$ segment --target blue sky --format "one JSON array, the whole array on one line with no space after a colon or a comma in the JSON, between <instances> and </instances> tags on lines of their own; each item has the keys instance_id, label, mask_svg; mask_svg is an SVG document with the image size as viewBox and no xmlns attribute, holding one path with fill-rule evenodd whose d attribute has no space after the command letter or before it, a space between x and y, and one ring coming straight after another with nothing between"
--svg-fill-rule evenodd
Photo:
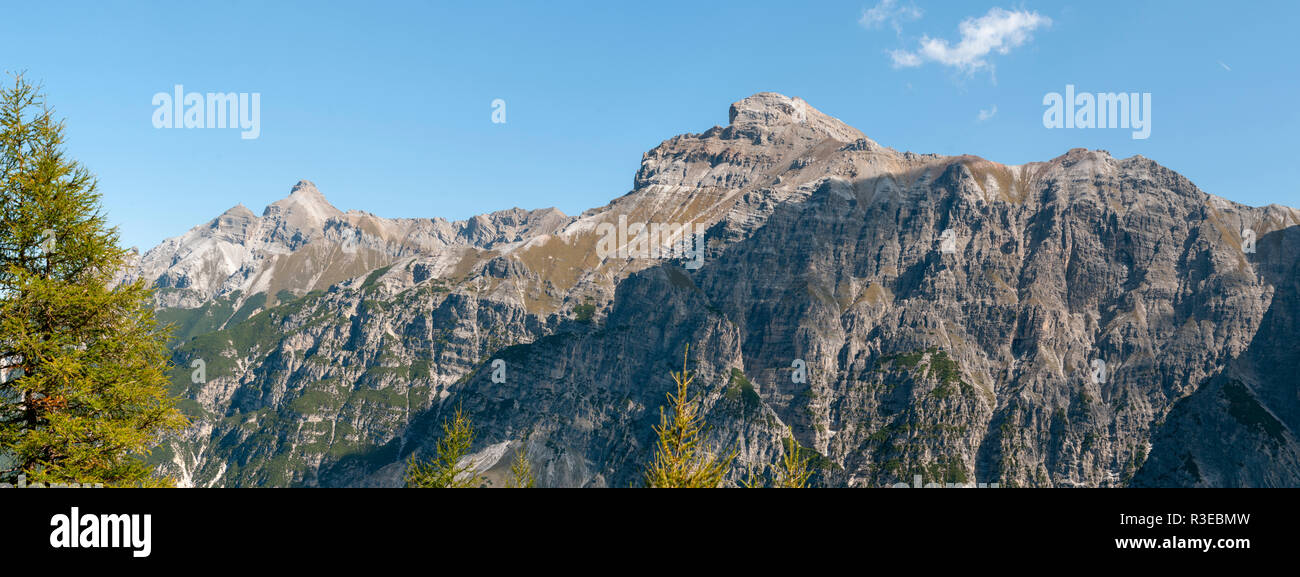
<instances>
[{"instance_id":1,"label":"blue sky","mask_svg":"<svg viewBox=\"0 0 1300 577\"><path fill-rule=\"evenodd\" d=\"M674 135L726 123L729 103L763 90L798 96L894 149L947 154L969 153L1010 164L1050 159L1073 147L1102 148L1121 158L1140 153L1184 174L1205 190L1246 204L1299 204L1300 70L1292 38L1300 22L1300 2L953 2L893 0L796 2L682 2L38 2L7 5L0 40L0 67L42 82L57 113L68 120L69 151L99 175L106 208L127 244L148 248L242 202L256 211L285 194L298 179L312 179L335 206L390 216L461 218L502 208L555 206L572 215L628 192L642 153ZM178 84L188 91L261 93L260 138L241 140L238 130L154 129L152 97ZM1136 141L1123 129L1049 130L1043 126L1044 94L1063 91L1071 83L1081 92L1146 92L1152 95L1150 138ZM506 124L491 123L493 99L506 101Z\"/></svg>"}]
</instances>

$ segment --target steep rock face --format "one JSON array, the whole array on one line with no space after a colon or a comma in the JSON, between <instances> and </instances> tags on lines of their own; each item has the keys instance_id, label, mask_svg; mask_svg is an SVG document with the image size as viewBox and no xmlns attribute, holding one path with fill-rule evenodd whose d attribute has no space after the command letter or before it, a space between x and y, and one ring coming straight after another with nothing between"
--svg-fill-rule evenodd
<instances>
[{"instance_id":1,"label":"steep rock face","mask_svg":"<svg viewBox=\"0 0 1300 577\"><path fill-rule=\"evenodd\" d=\"M448 411L463 406L480 430L477 460L496 479L516 448L525 450L544 485L623 486L636 482L650 455L652 428L687 344L715 446L737 449L741 463L763 476L794 441L815 451L819 485L881 486L899 482L984 482L1015 486L1298 485L1296 358L1287 345L1295 338L1297 210L1280 207L1250 208L1204 194L1184 178L1144 158L1115 159L1100 151L1073 150L1048 162L1009 166L975 158L894 152L797 99L764 92L732 105L729 126L672 138L646 154L630 193L581 217L511 244L475 242L405 255L365 275L257 314L177 349L177 366L205 357L211 378L199 384L178 373L199 423L167 456L173 470L189 484L395 485L407 456L431 451ZM599 255L597 227L620 219L635 222L698 222L708 227L704 266L690 270L680 260ZM228 213L229 229L249 228L248 215ZM1253 251L1242 235L1247 228L1260 239Z\"/></svg>"},{"instance_id":2,"label":"steep rock face","mask_svg":"<svg viewBox=\"0 0 1300 577\"><path fill-rule=\"evenodd\" d=\"M1295 486L1300 463L1293 448L1300 425L1300 355L1295 354L1295 340L1300 331L1300 267L1296 267L1296 255L1300 254L1300 231L1285 208L1270 207L1263 212L1263 220L1278 224L1275 231L1259 236L1255 254L1249 255L1252 268L1273 291L1259 325L1243 351L1220 373L1190 395L1176 403L1154 435L1150 457L1133 482L1139 486Z\"/></svg>"}]
</instances>

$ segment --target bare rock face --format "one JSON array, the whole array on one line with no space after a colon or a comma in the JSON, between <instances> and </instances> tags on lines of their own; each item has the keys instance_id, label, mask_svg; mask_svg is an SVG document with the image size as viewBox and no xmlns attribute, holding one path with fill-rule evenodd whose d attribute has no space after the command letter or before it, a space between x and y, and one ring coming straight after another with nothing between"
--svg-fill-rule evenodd
<instances>
[{"instance_id":1,"label":"bare rock face","mask_svg":"<svg viewBox=\"0 0 1300 577\"><path fill-rule=\"evenodd\" d=\"M445 417L459 405L480 431L475 462L497 480L516 449L525 451L544 485L625 486L639 482L653 445L653 428L687 344L715 449L739 452L734 481L749 468L763 475L794 442L815 452L818 485L886 486L901 482L994 483L1004 486L1294 486L1300 483L1297 306L1300 211L1284 207L1249 208L1203 193L1185 178L1146 159L1078 149L1046 162L1007 166L976 157L921 155L888 149L796 98L762 92L732 105L729 126L671 138L645 154L630 193L572 220L552 211L508 211L460 222L388 219L335 211L304 183L260 217L240 207L142 256L141 274L181 296L161 292L162 302L210 307L225 294L254 294L294 257L311 262L279 284L286 298L238 312L177 347L175 361L197 425L162 456L171 472L192 485L397 485L407 457L431 452ZM597 250L601 227L621 220L646 223L700 223L707 228L703 266L689 269L683 259L609 255ZM342 256L349 230L359 230L373 261ZM206 360L206 382L190 382L192 360Z\"/></svg>"}]
</instances>

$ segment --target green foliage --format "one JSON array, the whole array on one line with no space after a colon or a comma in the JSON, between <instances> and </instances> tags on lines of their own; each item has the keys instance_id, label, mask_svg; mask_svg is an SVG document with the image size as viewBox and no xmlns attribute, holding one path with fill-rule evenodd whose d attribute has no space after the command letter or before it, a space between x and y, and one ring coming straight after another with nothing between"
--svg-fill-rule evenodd
<instances>
[{"instance_id":1,"label":"green foliage","mask_svg":"<svg viewBox=\"0 0 1300 577\"><path fill-rule=\"evenodd\" d=\"M762 403L761 398L755 390L752 384L740 369L732 368L725 395L728 400L741 402L746 413L756 410L760 407Z\"/></svg>"},{"instance_id":2,"label":"green foliage","mask_svg":"<svg viewBox=\"0 0 1300 577\"><path fill-rule=\"evenodd\" d=\"M891 363L900 368L907 369L911 369L916 367L924 357L925 351L913 351L915 352L898 353L887 355L880 357L877 363L877 367L882 367L886 363Z\"/></svg>"},{"instance_id":3,"label":"green foliage","mask_svg":"<svg viewBox=\"0 0 1300 577\"><path fill-rule=\"evenodd\" d=\"M483 486L484 479L470 464L462 463L469 452L475 437L475 433L471 422L458 407L452 420L443 424L443 436L438 441L436 458L430 462L423 462L412 456L408 462L408 468L405 481L408 488L474 488Z\"/></svg>"},{"instance_id":4,"label":"green foliage","mask_svg":"<svg viewBox=\"0 0 1300 577\"><path fill-rule=\"evenodd\" d=\"M945 351L933 348L928 351L930 354L927 375L934 378L944 385L957 384L961 383L961 379L960 368L957 362L949 357Z\"/></svg>"},{"instance_id":5,"label":"green foliage","mask_svg":"<svg viewBox=\"0 0 1300 577\"><path fill-rule=\"evenodd\" d=\"M923 478L929 481L956 484L963 484L967 482L968 478L965 465L959 458L940 456L933 462L923 468Z\"/></svg>"},{"instance_id":6,"label":"green foliage","mask_svg":"<svg viewBox=\"0 0 1300 577\"><path fill-rule=\"evenodd\" d=\"M361 287L364 290L374 287L378 279L385 274L391 269L391 265L389 265L375 270L368 274Z\"/></svg>"},{"instance_id":7,"label":"green foliage","mask_svg":"<svg viewBox=\"0 0 1300 577\"><path fill-rule=\"evenodd\" d=\"M1085 435L1081 445L1081 452L1089 452L1095 445L1099 437L1096 432L1090 431Z\"/></svg>"},{"instance_id":8,"label":"green foliage","mask_svg":"<svg viewBox=\"0 0 1300 577\"><path fill-rule=\"evenodd\" d=\"M596 309L595 305L589 302L587 303L580 304L574 307L575 321L587 324L592 322Z\"/></svg>"},{"instance_id":9,"label":"green foliage","mask_svg":"<svg viewBox=\"0 0 1300 577\"><path fill-rule=\"evenodd\" d=\"M813 472L810 467L812 459L792 436L784 443L788 449L785 453L777 471L776 488L806 488L807 483Z\"/></svg>"},{"instance_id":10,"label":"green foliage","mask_svg":"<svg viewBox=\"0 0 1300 577\"><path fill-rule=\"evenodd\" d=\"M960 391L963 395L972 396L975 392L974 387L964 381L961 377L960 365L945 352L937 347L930 347L924 350L899 353L881 356L877 361L876 370L882 370L886 364L892 364L894 367L911 371L924 365L924 370L921 374L922 378L931 378L938 382L932 393L936 398L945 399Z\"/></svg>"},{"instance_id":11,"label":"green foliage","mask_svg":"<svg viewBox=\"0 0 1300 577\"><path fill-rule=\"evenodd\" d=\"M260 309L264 309L267 304L267 294L264 292L260 292L248 297L238 310L237 309L225 323L231 325L240 323L250 318L252 314Z\"/></svg>"},{"instance_id":12,"label":"green foliage","mask_svg":"<svg viewBox=\"0 0 1300 577\"><path fill-rule=\"evenodd\" d=\"M734 451L720 458L708 454L703 446L703 422L700 397L689 397L688 388L694 377L686 370L686 356L684 356L683 369L680 373L670 373L676 385L676 392L667 394L671 412L660 409L660 424L654 428L658 436L655 455L646 475L646 486L653 488L716 488L722 483L735 457Z\"/></svg>"},{"instance_id":13,"label":"green foliage","mask_svg":"<svg viewBox=\"0 0 1300 577\"><path fill-rule=\"evenodd\" d=\"M535 488L535 479L531 469L531 465L528 460L524 450L520 449L515 455L510 472L510 477L507 481L506 488Z\"/></svg>"},{"instance_id":14,"label":"green foliage","mask_svg":"<svg viewBox=\"0 0 1300 577\"><path fill-rule=\"evenodd\" d=\"M157 311L156 316L159 322L173 327L172 338L172 346L187 342L193 337L220 329L222 324L234 314L233 303L241 294L237 291L228 298L216 299L205 303L199 307L190 309L182 308L165 308ZM177 289L162 288L157 290L163 293Z\"/></svg>"},{"instance_id":15,"label":"green foliage","mask_svg":"<svg viewBox=\"0 0 1300 577\"><path fill-rule=\"evenodd\" d=\"M30 482L63 483L101 483L107 486L168 485L171 480L158 477L144 459L165 435L184 428L186 421L167 392L168 330L159 326L152 311L150 290L140 281L111 286L127 255L100 209L96 177L64 152L63 123L54 120L38 89L17 76L11 88L0 88L0 365L5 375L0 391L0 479L9 483L24 473Z\"/></svg>"},{"instance_id":16,"label":"green foliage","mask_svg":"<svg viewBox=\"0 0 1300 577\"><path fill-rule=\"evenodd\" d=\"M787 437L783 442L783 448L786 454L798 453L800 457L807 460L807 466L811 471L828 470L836 470L841 469L840 465L831 459L811 448L799 445L797 441L792 437Z\"/></svg>"},{"instance_id":17,"label":"green foliage","mask_svg":"<svg viewBox=\"0 0 1300 577\"><path fill-rule=\"evenodd\" d=\"M198 336L217 331L227 326L233 326L250 318L254 312L265 308L267 301L266 293L257 293L247 298L239 308L235 310L235 305L242 297L241 291L236 291L229 295L209 301L196 308L165 308L157 311L156 315L160 322L173 326L171 346L174 348L188 342ZM164 291L174 289L158 289Z\"/></svg>"},{"instance_id":18,"label":"green foliage","mask_svg":"<svg viewBox=\"0 0 1300 577\"><path fill-rule=\"evenodd\" d=\"M816 452L803 447L791 436L782 440L784 451L781 461L769 469L773 471L769 481L769 476L757 474L752 467L747 467L746 476L738 483L745 488L761 488L765 487L782 488L807 488L809 480L817 468L817 461L826 459Z\"/></svg>"}]
</instances>

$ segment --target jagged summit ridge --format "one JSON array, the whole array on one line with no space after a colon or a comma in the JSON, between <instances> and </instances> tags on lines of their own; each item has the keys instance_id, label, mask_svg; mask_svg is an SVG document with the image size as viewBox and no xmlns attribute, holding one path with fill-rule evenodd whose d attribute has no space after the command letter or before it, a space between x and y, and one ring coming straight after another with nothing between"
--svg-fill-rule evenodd
<instances>
[{"instance_id":1,"label":"jagged summit ridge","mask_svg":"<svg viewBox=\"0 0 1300 577\"><path fill-rule=\"evenodd\" d=\"M228 296L241 301L259 293L267 293L268 303L274 303L281 291L297 294L326 287L415 255L444 255L448 246L498 247L521 242L535 234L544 234L567 223L570 219L556 209L533 210L511 209L452 223L443 219L389 219L358 211L345 213L332 205L311 180L299 180L287 196L268 205L259 217L241 203L205 224L196 227L181 236L167 239L134 261L121 278L128 280L142 277L153 284L158 307L192 309Z\"/></svg>"}]
</instances>

